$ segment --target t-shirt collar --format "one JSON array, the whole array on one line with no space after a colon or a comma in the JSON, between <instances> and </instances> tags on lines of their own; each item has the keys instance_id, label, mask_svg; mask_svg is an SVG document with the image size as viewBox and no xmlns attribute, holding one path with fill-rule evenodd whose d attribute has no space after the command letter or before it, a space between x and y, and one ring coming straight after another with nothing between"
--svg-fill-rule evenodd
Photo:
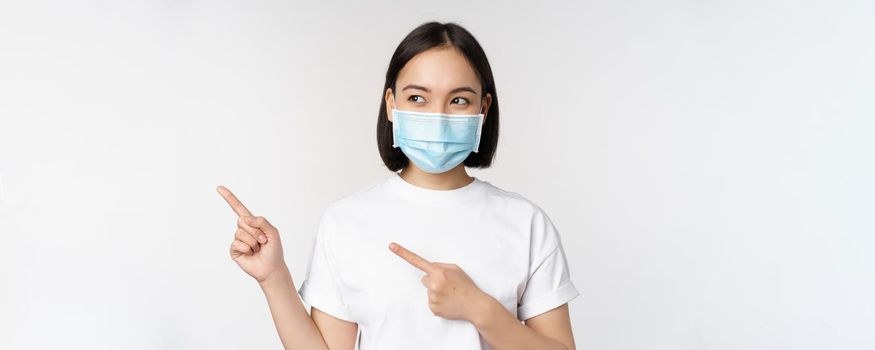
<instances>
[{"instance_id":1,"label":"t-shirt collar","mask_svg":"<svg viewBox=\"0 0 875 350\"><path fill-rule=\"evenodd\" d=\"M460 188L449 190L435 190L417 186L410 183L400 177L400 173L394 173L386 178L384 185L391 192L403 198L416 203L434 205L449 205L462 203L471 200L479 193L481 193L485 186L484 182L476 177L474 177L472 182Z\"/></svg>"}]
</instances>

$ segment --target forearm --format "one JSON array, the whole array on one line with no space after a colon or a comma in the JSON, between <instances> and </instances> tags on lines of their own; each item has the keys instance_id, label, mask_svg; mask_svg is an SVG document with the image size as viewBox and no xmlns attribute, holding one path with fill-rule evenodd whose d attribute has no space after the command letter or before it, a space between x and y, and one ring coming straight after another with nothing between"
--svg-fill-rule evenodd
<instances>
[{"instance_id":1,"label":"forearm","mask_svg":"<svg viewBox=\"0 0 875 350\"><path fill-rule=\"evenodd\" d=\"M478 303L481 307L472 323L476 326L482 337L496 350L526 350L533 349L556 350L570 350L557 340L544 336L522 323L502 305L489 295L485 295L484 300Z\"/></svg>"},{"instance_id":2,"label":"forearm","mask_svg":"<svg viewBox=\"0 0 875 350\"><path fill-rule=\"evenodd\" d=\"M261 283L260 285L267 299L272 316L283 346L287 349L328 349L326 344L319 330L306 310L298 294L291 276L286 269L279 277Z\"/></svg>"}]
</instances>

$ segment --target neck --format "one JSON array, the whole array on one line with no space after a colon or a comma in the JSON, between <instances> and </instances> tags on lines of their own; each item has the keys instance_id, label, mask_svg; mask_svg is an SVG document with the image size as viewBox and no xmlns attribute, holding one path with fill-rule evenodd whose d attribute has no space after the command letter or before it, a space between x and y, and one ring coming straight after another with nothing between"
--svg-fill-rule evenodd
<instances>
[{"instance_id":1,"label":"neck","mask_svg":"<svg viewBox=\"0 0 875 350\"><path fill-rule=\"evenodd\" d=\"M454 190L465 186L474 181L474 178L468 175L465 169L464 164L460 164L452 169L443 173L433 174L424 171L415 166L412 162L408 162L408 165L398 174L401 178L409 183L419 187L435 190Z\"/></svg>"}]
</instances>

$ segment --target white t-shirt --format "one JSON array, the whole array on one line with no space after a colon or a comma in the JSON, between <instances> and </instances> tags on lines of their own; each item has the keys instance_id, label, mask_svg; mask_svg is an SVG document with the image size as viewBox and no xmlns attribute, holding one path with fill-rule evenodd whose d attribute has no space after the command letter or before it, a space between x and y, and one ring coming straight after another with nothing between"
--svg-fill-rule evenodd
<instances>
[{"instance_id":1,"label":"white t-shirt","mask_svg":"<svg viewBox=\"0 0 875 350\"><path fill-rule=\"evenodd\" d=\"M508 192L478 178L464 187L452 190L433 190L414 186L395 173L331 203L322 214L304 279L299 291L304 302L337 318L357 323L359 331L356 350L435 349L476 350L492 349L470 321L450 320L434 315L429 308L427 290L420 280L425 274L389 250L388 245L394 241L429 261L456 264L485 292L493 297L521 321L539 315L573 299L580 294L570 279L566 257L558 232L543 210L517 193Z\"/></svg>"}]
</instances>

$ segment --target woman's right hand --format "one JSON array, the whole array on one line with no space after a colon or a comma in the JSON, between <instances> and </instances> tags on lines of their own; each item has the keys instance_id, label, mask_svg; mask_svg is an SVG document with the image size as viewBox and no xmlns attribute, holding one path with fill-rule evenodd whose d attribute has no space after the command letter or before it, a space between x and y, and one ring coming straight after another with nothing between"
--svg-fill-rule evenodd
<instances>
[{"instance_id":1,"label":"woman's right hand","mask_svg":"<svg viewBox=\"0 0 875 350\"><path fill-rule=\"evenodd\" d=\"M236 229L234 233L234 238L230 248L230 256L242 270L257 280L260 284L272 278L281 278L288 270L284 260L283 251L278 230L263 217L253 215L232 192L223 186L218 186L216 189L219 193L228 203L238 216Z\"/></svg>"}]
</instances>

